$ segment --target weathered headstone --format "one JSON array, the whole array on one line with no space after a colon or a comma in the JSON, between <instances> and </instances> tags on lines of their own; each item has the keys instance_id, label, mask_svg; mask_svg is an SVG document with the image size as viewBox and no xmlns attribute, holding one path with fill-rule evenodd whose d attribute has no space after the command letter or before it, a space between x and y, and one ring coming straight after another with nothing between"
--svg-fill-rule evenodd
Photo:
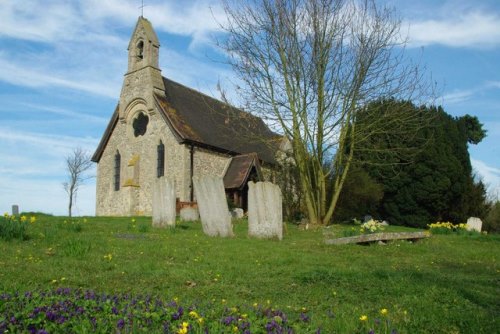
<instances>
[{"instance_id":1,"label":"weathered headstone","mask_svg":"<svg viewBox=\"0 0 500 334\"><path fill-rule=\"evenodd\" d=\"M189 207L184 207L180 209L180 219L183 221L196 221L200 219L199 212L197 208L188 206Z\"/></svg>"},{"instance_id":2,"label":"weathered headstone","mask_svg":"<svg viewBox=\"0 0 500 334\"><path fill-rule=\"evenodd\" d=\"M12 205L12 215L15 216L19 215L19 206L17 205Z\"/></svg>"},{"instance_id":3,"label":"weathered headstone","mask_svg":"<svg viewBox=\"0 0 500 334\"><path fill-rule=\"evenodd\" d=\"M248 221L249 235L260 238L277 238L281 240L283 236L282 203L282 195L279 186L273 184L269 182L259 182L255 183L250 181L248 184L249 185L248 194Z\"/></svg>"},{"instance_id":4,"label":"weathered headstone","mask_svg":"<svg viewBox=\"0 0 500 334\"><path fill-rule=\"evenodd\" d=\"M481 232L482 228L482 222L480 218L475 217L471 217L467 219L466 229L469 231L474 231Z\"/></svg>"},{"instance_id":5,"label":"weathered headstone","mask_svg":"<svg viewBox=\"0 0 500 334\"><path fill-rule=\"evenodd\" d=\"M231 217L228 207L222 178L214 176L204 176L196 177L193 177L193 184L203 229L204 233L210 236L230 237L234 235L232 230Z\"/></svg>"},{"instance_id":6,"label":"weathered headstone","mask_svg":"<svg viewBox=\"0 0 500 334\"><path fill-rule=\"evenodd\" d=\"M153 185L152 208L152 223L154 227L158 227L175 226L176 214L176 202L174 180L170 178L160 177Z\"/></svg>"},{"instance_id":7,"label":"weathered headstone","mask_svg":"<svg viewBox=\"0 0 500 334\"><path fill-rule=\"evenodd\" d=\"M231 212L232 217L236 219L240 219L244 217L244 212L242 208L233 208Z\"/></svg>"}]
</instances>

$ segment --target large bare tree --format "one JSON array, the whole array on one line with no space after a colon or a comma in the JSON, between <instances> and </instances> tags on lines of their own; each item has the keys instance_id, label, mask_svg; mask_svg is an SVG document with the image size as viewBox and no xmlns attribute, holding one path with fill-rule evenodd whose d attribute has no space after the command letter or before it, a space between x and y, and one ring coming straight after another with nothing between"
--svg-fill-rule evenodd
<instances>
[{"instance_id":1,"label":"large bare tree","mask_svg":"<svg viewBox=\"0 0 500 334\"><path fill-rule=\"evenodd\" d=\"M401 24L393 10L378 6L375 0L256 0L240 1L222 0L228 20L222 26L226 33L219 43L229 57L229 61L243 84L238 89L244 99L245 107L265 119L290 140L293 150L293 159L299 173L300 185L309 221L314 224L328 224L332 217L348 172L353 162L353 155L358 142L369 139L370 134L403 129L409 133L417 122L411 113L402 112L396 126L393 115L389 118L394 126L392 130L382 115L360 131L356 126L356 117L370 102L386 98L413 100L421 95L425 87L419 67L409 62L404 52L406 40L400 33Z\"/></svg>"},{"instance_id":2,"label":"large bare tree","mask_svg":"<svg viewBox=\"0 0 500 334\"><path fill-rule=\"evenodd\" d=\"M68 181L63 183L64 190L65 190L69 197L68 212L68 216L72 218L72 209L73 205L76 201L76 197L80 186L84 183L84 181L90 178L90 176L85 175L85 172L89 170L92 166L92 164L89 153L81 148L79 147L73 150L66 158L66 170L68 174Z\"/></svg>"}]
</instances>

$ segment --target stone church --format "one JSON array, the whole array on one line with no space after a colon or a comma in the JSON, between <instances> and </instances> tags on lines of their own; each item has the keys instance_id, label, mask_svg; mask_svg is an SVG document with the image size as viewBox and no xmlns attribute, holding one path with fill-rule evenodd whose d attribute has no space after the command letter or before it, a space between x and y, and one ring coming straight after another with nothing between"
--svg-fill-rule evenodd
<instances>
[{"instance_id":1,"label":"stone church","mask_svg":"<svg viewBox=\"0 0 500 334\"><path fill-rule=\"evenodd\" d=\"M282 137L271 131L261 119L243 111L162 76L159 66L159 42L151 23L141 16L138 20L128 47L128 69L125 75L119 101L92 159L97 164L96 215L105 216L152 215L152 186L163 177L172 177L175 182L177 200L180 205L196 202L193 189L192 176L215 175L223 178L227 197L237 206L246 208L247 181L268 180L273 177L277 156L285 142Z\"/></svg>"}]
</instances>

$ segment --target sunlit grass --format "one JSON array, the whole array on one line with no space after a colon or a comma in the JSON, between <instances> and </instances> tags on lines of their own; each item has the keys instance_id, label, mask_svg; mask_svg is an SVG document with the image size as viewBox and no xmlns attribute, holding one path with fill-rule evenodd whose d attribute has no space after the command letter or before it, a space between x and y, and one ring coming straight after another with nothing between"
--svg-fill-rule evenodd
<instances>
[{"instance_id":1,"label":"sunlit grass","mask_svg":"<svg viewBox=\"0 0 500 334\"><path fill-rule=\"evenodd\" d=\"M302 231L293 225L288 225L283 241L249 239L245 221L238 221L233 228L237 237L227 239L206 237L199 223L181 223L174 229L161 230L150 227L150 218L69 218L38 215L36 223L28 225L29 240L0 241L0 288L2 292L49 291L60 287L95 291L99 293L115 294L152 295L167 301L177 296L184 305L219 305L223 299L228 307L240 307L251 313L253 303L285 312L299 322L301 310L306 309L311 331L321 328L323 333L368 333L371 328L378 333L395 329L399 333L431 332L436 333L493 333L499 326L499 270L500 238L495 235L436 235L416 243L403 241L380 245L361 246L357 245L332 246L324 244L325 238L342 237L352 226L334 226L330 228ZM409 231L400 227L388 227L386 231ZM380 313L383 308L387 310L386 318Z\"/></svg>"}]
</instances>

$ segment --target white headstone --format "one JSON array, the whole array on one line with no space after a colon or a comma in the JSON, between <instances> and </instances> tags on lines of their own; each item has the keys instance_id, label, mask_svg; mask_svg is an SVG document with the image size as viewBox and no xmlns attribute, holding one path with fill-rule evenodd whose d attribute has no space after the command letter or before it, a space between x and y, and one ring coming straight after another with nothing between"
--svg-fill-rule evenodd
<instances>
[{"instance_id":1,"label":"white headstone","mask_svg":"<svg viewBox=\"0 0 500 334\"><path fill-rule=\"evenodd\" d=\"M475 217L471 217L467 219L466 229L469 231L474 231L481 232L482 228L482 222L480 218Z\"/></svg>"},{"instance_id":2,"label":"white headstone","mask_svg":"<svg viewBox=\"0 0 500 334\"><path fill-rule=\"evenodd\" d=\"M189 207L184 207L180 209L180 219L183 221L196 221L200 219L199 212L197 208L187 206Z\"/></svg>"},{"instance_id":3,"label":"white headstone","mask_svg":"<svg viewBox=\"0 0 500 334\"><path fill-rule=\"evenodd\" d=\"M282 195L279 186L273 184L269 182L259 182L255 183L250 181L248 184L249 185L248 194L248 221L249 235L261 238L277 238L281 241L283 234L282 203Z\"/></svg>"},{"instance_id":4,"label":"white headstone","mask_svg":"<svg viewBox=\"0 0 500 334\"><path fill-rule=\"evenodd\" d=\"M155 181L153 185L152 208L152 223L154 227L158 227L175 226L176 214L176 202L174 180L171 178L161 177Z\"/></svg>"},{"instance_id":5,"label":"white headstone","mask_svg":"<svg viewBox=\"0 0 500 334\"><path fill-rule=\"evenodd\" d=\"M244 210L241 208L234 208L233 210L232 208L231 214L233 218L240 219L244 217Z\"/></svg>"},{"instance_id":6,"label":"white headstone","mask_svg":"<svg viewBox=\"0 0 500 334\"><path fill-rule=\"evenodd\" d=\"M211 176L206 176L196 177L193 177L193 184L201 220L204 233L210 236L230 237L234 235L232 230L231 219L227 203L223 182L221 177Z\"/></svg>"},{"instance_id":7,"label":"white headstone","mask_svg":"<svg viewBox=\"0 0 500 334\"><path fill-rule=\"evenodd\" d=\"M19 215L19 206L17 205L12 205L12 215L15 216Z\"/></svg>"}]
</instances>

